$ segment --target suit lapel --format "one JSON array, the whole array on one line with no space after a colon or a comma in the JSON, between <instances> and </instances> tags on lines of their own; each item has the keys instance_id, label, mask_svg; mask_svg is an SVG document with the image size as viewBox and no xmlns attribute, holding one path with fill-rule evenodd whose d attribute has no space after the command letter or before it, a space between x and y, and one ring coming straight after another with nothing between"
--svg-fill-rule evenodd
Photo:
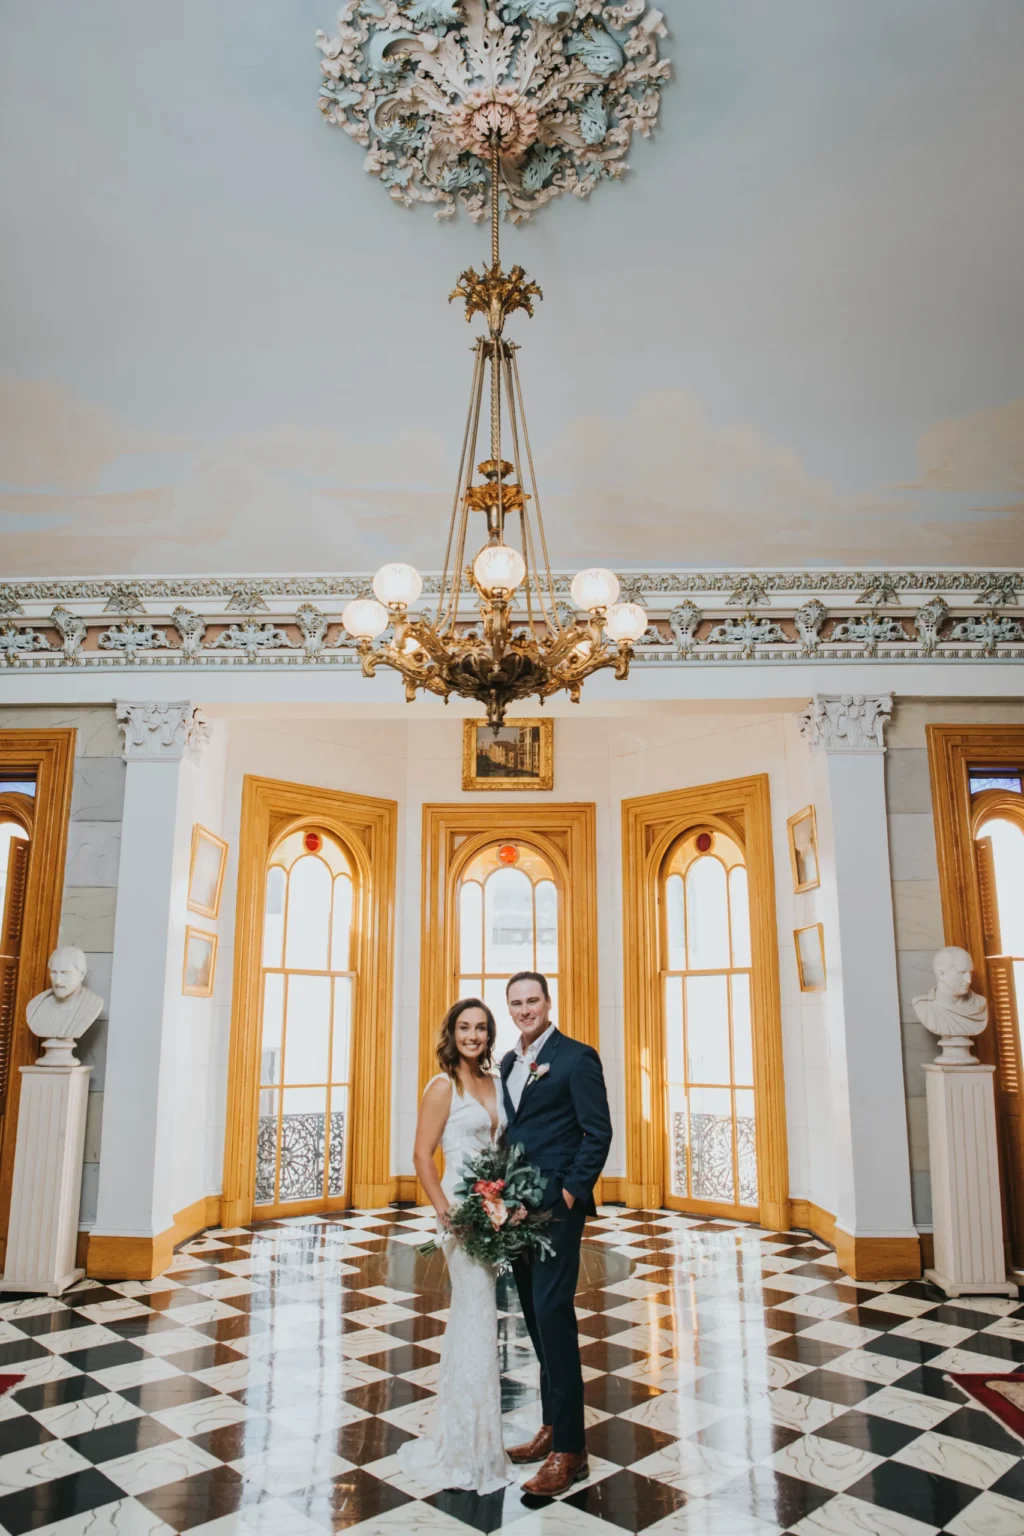
<instances>
[{"instance_id":1,"label":"suit lapel","mask_svg":"<svg viewBox=\"0 0 1024 1536\"><path fill-rule=\"evenodd\" d=\"M507 1084L515 1059L514 1052L508 1054L501 1067L500 1074L506 1114L506 1123L510 1126L516 1118L517 1111L509 1094Z\"/></svg>"},{"instance_id":2,"label":"suit lapel","mask_svg":"<svg viewBox=\"0 0 1024 1536\"><path fill-rule=\"evenodd\" d=\"M552 1061L563 1038L556 1027L550 1035L536 1058L536 1065L541 1066ZM537 1090L537 1084L528 1077L524 1084L515 1118L518 1122L528 1110L531 1099Z\"/></svg>"}]
</instances>

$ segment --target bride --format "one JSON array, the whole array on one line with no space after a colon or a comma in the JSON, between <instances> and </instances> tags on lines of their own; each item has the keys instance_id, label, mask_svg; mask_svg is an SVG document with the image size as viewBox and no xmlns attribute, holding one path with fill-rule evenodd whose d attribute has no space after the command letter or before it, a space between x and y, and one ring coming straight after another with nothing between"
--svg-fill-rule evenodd
<instances>
[{"instance_id":1,"label":"bride","mask_svg":"<svg viewBox=\"0 0 1024 1536\"><path fill-rule=\"evenodd\" d=\"M439 1234L452 1282L449 1318L441 1349L435 1436L406 1442L399 1450L399 1465L419 1481L488 1494L512 1482L513 1470L504 1450L502 1430L494 1268L468 1258L452 1237L448 1213L463 1163L496 1139L506 1121L498 1081L489 1071L497 1032L493 1014L482 1001L470 998L455 1003L442 1022L436 1055L442 1071L427 1084L421 1103L413 1157L416 1172L437 1214ZM445 1157L445 1178L439 1179L433 1158L439 1144Z\"/></svg>"}]
</instances>

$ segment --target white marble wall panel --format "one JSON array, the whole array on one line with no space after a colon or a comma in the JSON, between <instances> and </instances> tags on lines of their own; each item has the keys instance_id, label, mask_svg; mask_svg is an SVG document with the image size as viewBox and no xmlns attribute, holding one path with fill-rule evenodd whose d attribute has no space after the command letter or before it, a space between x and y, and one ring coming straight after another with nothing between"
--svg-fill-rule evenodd
<instances>
[{"instance_id":1,"label":"white marble wall panel","mask_svg":"<svg viewBox=\"0 0 1024 1536\"><path fill-rule=\"evenodd\" d=\"M59 944L73 945L87 951L112 953L116 899L116 887L83 886L66 888L62 905L59 934Z\"/></svg>"},{"instance_id":2,"label":"white marble wall panel","mask_svg":"<svg viewBox=\"0 0 1024 1536\"><path fill-rule=\"evenodd\" d=\"M922 812L889 814L889 829L890 858L893 881L936 881L938 872L933 818L930 808Z\"/></svg>"},{"instance_id":3,"label":"white marble wall panel","mask_svg":"<svg viewBox=\"0 0 1024 1536\"><path fill-rule=\"evenodd\" d=\"M944 944L941 899L935 881L923 880L894 880L892 885L896 939L898 950L935 950Z\"/></svg>"},{"instance_id":4,"label":"white marble wall panel","mask_svg":"<svg viewBox=\"0 0 1024 1536\"><path fill-rule=\"evenodd\" d=\"M98 887L117 888L120 851L120 823L108 821L79 821L69 823L65 875L65 887Z\"/></svg>"},{"instance_id":5,"label":"white marble wall panel","mask_svg":"<svg viewBox=\"0 0 1024 1536\"><path fill-rule=\"evenodd\" d=\"M76 766L71 811L71 821L121 822L124 800L125 764L121 758L82 758Z\"/></svg>"},{"instance_id":6,"label":"white marble wall panel","mask_svg":"<svg viewBox=\"0 0 1024 1536\"><path fill-rule=\"evenodd\" d=\"M113 707L108 705L97 707L65 707L31 706L19 708L5 706L0 712L0 728L39 729L72 728L76 730L75 752L77 757L90 758L120 757L122 742Z\"/></svg>"}]
</instances>

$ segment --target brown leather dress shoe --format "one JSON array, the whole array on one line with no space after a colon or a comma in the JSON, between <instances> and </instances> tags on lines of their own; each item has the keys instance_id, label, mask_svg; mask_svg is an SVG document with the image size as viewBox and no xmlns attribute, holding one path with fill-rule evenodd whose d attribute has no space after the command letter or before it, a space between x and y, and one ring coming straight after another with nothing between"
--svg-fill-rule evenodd
<instances>
[{"instance_id":1,"label":"brown leather dress shoe","mask_svg":"<svg viewBox=\"0 0 1024 1536\"><path fill-rule=\"evenodd\" d=\"M539 1470L530 1480L522 1485L522 1492L527 1495L542 1496L556 1496L568 1490L575 1483L585 1480L589 1475L587 1452L577 1453L550 1453Z\"/></svg>"},{"instance_id":2,"label":"brown leather dress shoe","mask_svg":"<svg viewBox=\"0 0 1024 1536\"><path fill-rule=\"evenodd\" d=\"M515 1464L524 1464L543 1460L551 1452L553 1441L553 1426L543 1425L529 1442L507 1449L509 1460Z\"/></svg>"}]
</instances>

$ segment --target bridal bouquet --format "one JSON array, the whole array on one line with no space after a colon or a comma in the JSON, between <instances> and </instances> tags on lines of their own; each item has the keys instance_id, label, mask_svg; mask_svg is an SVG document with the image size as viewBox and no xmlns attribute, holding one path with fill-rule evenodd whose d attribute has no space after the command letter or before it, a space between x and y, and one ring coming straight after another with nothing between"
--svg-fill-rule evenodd
<instances>
[{"instance_id":1,"label":"bridal bouquet","mask_svg":"<svg viewBox=\"0 0 1024 1536\"><path fill-rule=\"evenodd\" d=\"M500 1273L508 1270L515 1258L544 1258L555 1251L544 1228L551 1218L549 1212L530 1209L542 1196L546 1180L537 1168L524 1161L522 1145L487 1147L464 1163L454 1192L458 1202L448 1212L452 1235L470 1258L497 1267ZM435 1251L439 1244L433 1239L419 1248L421 1255Z\"/></svg>"}]
</instances>

